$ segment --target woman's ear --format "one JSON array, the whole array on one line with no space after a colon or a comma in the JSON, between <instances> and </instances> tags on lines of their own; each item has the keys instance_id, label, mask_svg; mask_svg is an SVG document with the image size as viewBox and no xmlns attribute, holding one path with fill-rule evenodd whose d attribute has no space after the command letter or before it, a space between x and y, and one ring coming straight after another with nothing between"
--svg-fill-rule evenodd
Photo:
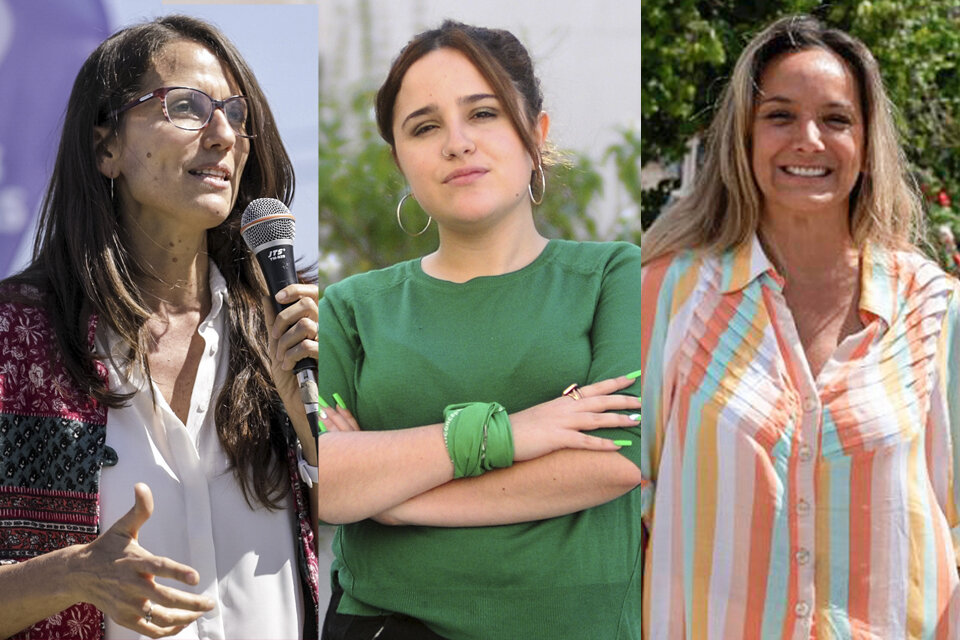
<instances>
[{"instance_id":1,"label":"woman's ear","mask_svg":"<svg viewBox=\"0 0 960 640\"><path fill-rule=\"evenodd\" d=\"M118 137L108 126L94 126L94 140L95 152L97 159L99 171L108 178L115 178L119 177L119 171L116 165L119 159L118 144Z\"/></svg>"},{"instance_id":2,"label":"woman's ear","mask_svg":"<svg viewBox=\"0 0 960 640\"><path fill-rule=\"evenodd\" d=\"M548 136L550 125L550 117L546 112L542 111L538 114L535 130L537 137L538 146L542 148L546 141Z\"/></svg>"}]
</instances>

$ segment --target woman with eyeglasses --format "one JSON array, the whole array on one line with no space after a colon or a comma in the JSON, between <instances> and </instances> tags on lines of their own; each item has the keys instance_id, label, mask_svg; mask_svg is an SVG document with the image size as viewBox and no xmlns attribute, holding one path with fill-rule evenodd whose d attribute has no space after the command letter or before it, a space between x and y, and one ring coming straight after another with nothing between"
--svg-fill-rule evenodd
<instances>
[{"instance_id":1,"label":"woman with eyeglasses","mask_svg":"<svg viewBox=\"0 0 960 640\"><path fill-rule=\"evenodd\" d=\"M329 432L320 436L320 519L341 524L334 540L333 593L323 628L323 640L397 640L630 639L639 637L640 585L639 399L632 392L639 355L640 251L634 244L547 240L536 229L534 208L544 196L549 121L529 54L512 33L450 22L414 37L394 62L377 96L377 124L415 198L440 230L438 248L427 256L347 279L326 289L320 307L320 396L333 404L320 415ZM407 216L411 198L404 199L397 215Z\"/></svg>"},{"instance_id":2,"label":"woman with eyeglasses","mask_svg":"<svg viewBox=\"0 0 960 640\"><path fill-rule=\"evenodd\" d=\"M269 196L290 203L294 185L293 170L260 87L236 48L212 26L188 17L172 16L126 28L99 45L80 69L69 100L59 152L44 203L33 262L0 289L0 637L127 639L144 637L285 639L317 636L317 568L313 537L316 451L291 367L298 359L317 358L315 285L291 284L276 297L290 306L275 316L265 298L266 289L254 258L240 237L240 215L251 200Z\"/></svg>"}]
</instances>

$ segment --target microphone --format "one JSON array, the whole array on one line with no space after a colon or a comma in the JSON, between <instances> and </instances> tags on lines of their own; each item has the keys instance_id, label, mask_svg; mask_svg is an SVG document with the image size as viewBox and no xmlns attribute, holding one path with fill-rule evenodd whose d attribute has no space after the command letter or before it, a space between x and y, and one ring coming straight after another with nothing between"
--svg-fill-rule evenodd
<instances>
[{"instance_id":1,"label":"microphone","mask_svg":"<svg viewBox=\"0 0 960 640\"><path fill-rule=\"evenodd\" d=\"M295 220L293 215L281 201L271 198L260 198L249 203L241 216L241 234L245 242L254 253L267 283L269 293L276 313L291 305L278 303L275 296L283 288L298 281L294 262L293 245L295 234ZM300 394L314 438L319 438L319 392L313 367L317 364L310 358L303 358L296 363L294 368L300 389Z\"/></svg>"}]
</instances>

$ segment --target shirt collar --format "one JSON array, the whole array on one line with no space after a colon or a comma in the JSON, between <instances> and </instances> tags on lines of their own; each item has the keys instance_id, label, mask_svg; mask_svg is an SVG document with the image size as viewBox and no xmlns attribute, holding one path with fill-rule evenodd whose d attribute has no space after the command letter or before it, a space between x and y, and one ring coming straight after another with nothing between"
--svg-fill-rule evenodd
<instances>
[{"instance_id":1,"label":"shirt collar","mask_svg":"<svg viewBox=\"0 0 960 640\"><path fill-rule=\"evenodd\" d=\"M202 324L208 324L215 321L219 316L229 298L229 294L226 281L216 265L212 260L209 260L209 269L208 280L211 292L211 308L209 314Z\"/></svg>"},{"instance_id":2,"label":"shirt collar","mask_svg":"<svg viewBox=\"0 0 960 640\"><path fill-rule=\"evenodd\" d=\"M773 264L766 255L756 234L753 234L750 242L744 243L730 251L726 252L721 256L720 263L722 276L721 283L721 288L724 294L734 293L746 287L767 272L781 288L783 284L783 280L777 272Z\"/></svg>"},{"instance_id":3,"label":"shirt collar","mask_svg":"<svg viewBox=\"0 0 960 640\"><path fill-rule=\"evenodd\" d=\"M890 251L879 245L868 243L861 254L861 287L859 307L861 311L873 314L884 321L889 328L892 323L897 307L899 284L898 272L894 258Z\"/></svg>"},{"instance_id":4,"label":"shirt collar","mask_svg":"<svg viewBox=\"0 0 960 640\"><path fill-rule=\"evenodd\" d=\"M890 326L896 309L898 285L897 269L890 251L878 245L869 242L861 253L861 285L859 309L876 316ZM720 261L722 276L721 287L724 294L736 293L767 273L773 279L772 283L782 288L784 281L764 252L758 237L754 234L751 241L723 254Z\"/></svg>"},{"instance_id":5,"label":"shirt collar","mask_svg":"<svg viewBox=\"0 0 960 640\"><path fill-rule=\"evenodd\" d=\"M229 292L225 279L213 260L209 260L208 280L211 293L211 308L205 319L201 321L200 328L202 329L218 322L222 312L229 300ZM97 333L98 339L102 339L102 345L108 353L112 353L115 357L124 358L128 349L122 342L118 334L111 329L107 322L97 323Z\"/></svg>"}]
</instances>

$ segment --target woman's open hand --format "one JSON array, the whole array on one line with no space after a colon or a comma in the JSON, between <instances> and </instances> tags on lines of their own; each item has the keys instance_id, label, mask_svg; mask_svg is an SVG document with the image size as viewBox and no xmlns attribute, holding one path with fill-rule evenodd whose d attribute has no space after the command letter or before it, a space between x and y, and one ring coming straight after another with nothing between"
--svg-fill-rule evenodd
<instances>
[{"instance_id":1,"label":"woman's open hand","mask_svg":"<svg viewBox=\"0 0 960 640\"><path fill-rule=\"evenodd\" d=\"M600 451L612 451L620 449L613 441L583 433L596 429L634 427L640 422L629 415L611 412L622 410L639 410L641 406L640 398L615 393L634 384L634 378L617 377L579 388L581 399L575 399L573 395L562 396L510 415L514 441L515 461L531 460L561 449L584 449Z\"/></svg>"},{"instance_id":2,"label":"woman's open hand","mask_svg":"<svg viewBox=\"0 0 960 640\"><path fill-rule=\"evenodd\" d=\"M138 544L138 531L151 515L153 510L152 494L146 484L139 483L134 487L135 501L134 507L94 541L82 547L71 561L75 565L68 574L74 585L78 601L92 603L118 624L153 638L172 636L215 606L209 598L158 584L154 577L170 578L190 585L196 585L200 578L194 569L165 557L155 556Z\"/></svg>"}]
</instances>

